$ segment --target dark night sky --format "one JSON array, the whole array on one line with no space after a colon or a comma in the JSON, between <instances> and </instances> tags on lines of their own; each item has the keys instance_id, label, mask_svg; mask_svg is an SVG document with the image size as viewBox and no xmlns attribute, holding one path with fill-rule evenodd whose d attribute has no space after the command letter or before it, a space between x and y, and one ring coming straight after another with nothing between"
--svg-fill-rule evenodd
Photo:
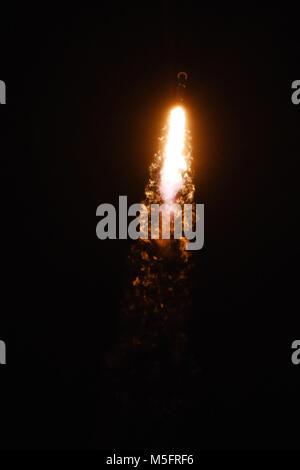
<instances>
[{"instance_id":1,"label":"dark night sky","mask_svg":"<svg viewBox=\"0 0 300 470\"><path fill-rule=\"evenodd\" d=\"M0 112L5 169L2 178L4 220L2 252L3 289L0 337L7 341L8 365L3 373L7 423L3 446L10 448L109 448L176 444L207 448L296 447L300 415L299 394L299 367L291 366L291 341L299 339L298 270L299 137L300 107L291 105L291 82L300 78L299 14L289 7L245 10L210 9L191 3L162 2L160 6L127 6L88 9L62 8L9 11L0 37L5 49L0 63L0 78L6 81L8 105ZM116 203L119 195L127 194L131 203L141 201L148 176L148 169L169 109L175 99L176 71L185 69L190 75L186 105L193 137L196 202L205 204L205 248L196 254L190 322L190 346L200 356L204 369L199 381L199 399L193 415L179 421L177 435L161 435L150 432L145 421L137 431L132 423L120 424L107 398L100 398L104 387L103 356L113 340L127 275L126 261L130 243L125 241L98 241L95 235L96 207L103 202ZM196 424L198 435L190 429Z\"/></svg>"}]
</instances>

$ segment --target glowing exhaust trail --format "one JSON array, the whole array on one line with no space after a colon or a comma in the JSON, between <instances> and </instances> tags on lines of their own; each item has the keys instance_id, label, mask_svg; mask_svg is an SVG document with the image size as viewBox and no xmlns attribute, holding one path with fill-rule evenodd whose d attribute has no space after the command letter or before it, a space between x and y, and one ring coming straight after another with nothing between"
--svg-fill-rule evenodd
<instances>
[{"instance_id":1,"label":"glowing exhaust trail","mask_svg":"<svg viewBox=\"0 0 300 470\"><path fill-rule=\"evenodd\" d=\"M164 160L161 172L160 189L164 202L169 203L173 203L178 192L182 187L184 183L183 175L187 168L186 156L184 156L185 138L185 124L186 120L185 116L185 112L182 107L178 106L172 110L170 114L168 135L167 137L167 141L163 157Z\"/></svg>"}]
</instances>

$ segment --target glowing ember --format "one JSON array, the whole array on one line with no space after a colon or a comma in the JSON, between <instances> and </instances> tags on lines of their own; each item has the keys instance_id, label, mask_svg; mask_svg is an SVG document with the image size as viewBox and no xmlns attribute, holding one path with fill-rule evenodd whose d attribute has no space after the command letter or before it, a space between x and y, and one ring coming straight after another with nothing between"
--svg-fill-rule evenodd
<instances>
[{"instance_id":1,"label":"glowing ember","mask_svg":"<svg viewBox=\"0 0 300 470\"><path fill-rule=\"evenodd\" d=\"M183 178L183 174L187 169L186 157L184 156L185 140L185 113L182 107L177 107L170 112L169 129L167 139L167 143L165 149L163 166L161 172L160 190L164 201L171 204L174 200L178 192L182 187L184 183Z\"/></svg>"}]
</instances>

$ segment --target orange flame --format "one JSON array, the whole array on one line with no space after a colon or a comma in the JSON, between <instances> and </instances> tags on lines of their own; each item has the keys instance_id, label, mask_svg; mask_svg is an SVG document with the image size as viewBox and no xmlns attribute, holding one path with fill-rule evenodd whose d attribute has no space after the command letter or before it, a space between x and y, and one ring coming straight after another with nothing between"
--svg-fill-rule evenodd
<instances>
[{"instance_id":1,"label":"orange flame","mask_svg":"<svg viewBox=\"0 0 300 470\"><path fill-rule=\"evenodd\" d=\"M185 116L185 112L182 107L176 107L170 112L169 127L167 141L163 157L163 164L161 172L160 189L163 199L167 203L173 203L178 192L182 187L184 183L183 175L187 168L186 156L184 155L185 141L185 124L186 120Z\"/></svg>"}]
</instances>

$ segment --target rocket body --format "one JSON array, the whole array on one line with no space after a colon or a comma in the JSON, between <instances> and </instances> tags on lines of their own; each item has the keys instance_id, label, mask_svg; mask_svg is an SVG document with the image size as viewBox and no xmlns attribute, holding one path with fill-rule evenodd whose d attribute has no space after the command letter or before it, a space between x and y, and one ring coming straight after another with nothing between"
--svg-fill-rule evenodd
<instances>
[{"instance_id":1,"label":"rocket body","mask_svg":"<svg viewBox=\"0 0 300 470\"><path fill-rule=\"evenodd\" d=\"M182 103L184 102L187 85L188 75L186 72L179 72L177 75L177 90L176 88L177 94L177 98L178 102Z\"/></svg>"}]
</instances>

